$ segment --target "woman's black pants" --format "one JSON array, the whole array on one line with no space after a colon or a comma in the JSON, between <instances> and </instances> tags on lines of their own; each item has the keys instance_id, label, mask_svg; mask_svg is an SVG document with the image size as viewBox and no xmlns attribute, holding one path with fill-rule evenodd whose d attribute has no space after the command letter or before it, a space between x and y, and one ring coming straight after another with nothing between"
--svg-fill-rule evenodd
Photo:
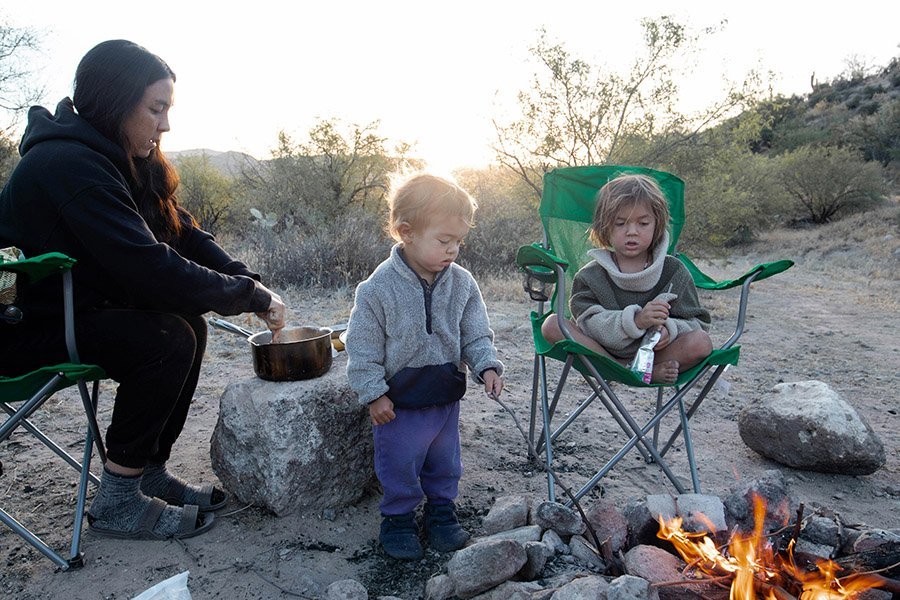
<instances>
[{"instance_id":1,"label":"woman's black pants","mask_svg":"<svg viewBox=\"0 0 900 600\"><path fill-rule=\"evenodd\" d=\"M118 384L111 421L106 433L107 454L110 460L125 467L142 468L148 463L162 463L168 460L173 445L182 431L197 384L207 339L207 327L203 317L130 309L105 309L80 313L75 317L77 349L82 363L100 365ZM3 326L0 338L0 374L18 375L40 367L69 361L65 345L62 324L23 323Z\"/></svg>"}]
</instances>

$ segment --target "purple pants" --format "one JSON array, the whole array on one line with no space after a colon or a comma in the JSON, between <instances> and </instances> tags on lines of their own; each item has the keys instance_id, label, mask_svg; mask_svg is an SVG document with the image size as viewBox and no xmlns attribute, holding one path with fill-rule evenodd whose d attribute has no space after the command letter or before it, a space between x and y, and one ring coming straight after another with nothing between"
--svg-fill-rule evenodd
<instances>
[{"instance_id":1,"label":"purple pants","mask_svg":"<svg viewBox=\"0 0 900 600\"><path fill-rule=\"evenodd\" d=\"M447 504L456 498L462 469L458 423L460 401L450 404L422 409L394 409L396 418L386 424L373 427L376 474L385 492L380 507L382 515L398 515L413 512L424 497L432 504Z\"/></svg>"}]
</instances>

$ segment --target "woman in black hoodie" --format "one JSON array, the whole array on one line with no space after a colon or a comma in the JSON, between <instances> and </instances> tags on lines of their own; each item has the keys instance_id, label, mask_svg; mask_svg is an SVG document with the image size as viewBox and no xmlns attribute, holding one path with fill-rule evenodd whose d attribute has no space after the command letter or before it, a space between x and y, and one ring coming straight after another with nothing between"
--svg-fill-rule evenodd
<instances>
[{"instance_id":1,"label":"woman in black hoodie","mask_svg":"<svg viewBox=\"0 0 900 600\"><path fill-rule=\"evenodd\" d=\"M73 98L60 102L54 115L42 107L32 107L20 148L22 158L0 194L0 247L17 246L29 257L56 250L77 259L73 272L77 343L82 362L100 365L119 385L106 440L108 455L99 489L88 512L89 529L103 536L144 539L194 536L212 526L212 512L226 504L226 493L210 486L188 485L165 469L173 445L182 430L199 376L207 335L203 314L212 311L225 315L255 312L276 333L284 324L285 307L279 296L260 284L258 275L228 255L176 200L177 174L158 148L162 134L169 130L168 111L172 103L175 75L163 60L133 42L113 40L98 44L83 57L76 72ZM49 280L30 286L28 295L19 306L26 317L20 325L4 326L0 341L0 374L16 375L44 365L67 362L58 284Z\"/></svg>"}]
</instances>

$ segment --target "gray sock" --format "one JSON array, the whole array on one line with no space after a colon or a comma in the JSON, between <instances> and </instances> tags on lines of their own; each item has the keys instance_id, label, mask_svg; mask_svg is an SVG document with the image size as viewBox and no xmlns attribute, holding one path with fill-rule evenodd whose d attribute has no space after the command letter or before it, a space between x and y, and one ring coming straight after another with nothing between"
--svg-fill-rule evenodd
<instances>
[{"instance_id":1,"label":"gray sock","mask_svg":"<svg viewBox=\"0 0 900 600\"><path fill-rule=\"evenodd\" d=\"M88 511L93 526L114 531L127 532L136 530L142 515L152 501L140 491L141 475L131 477L114 474L104 468L99 489ZM170 536L178 533L181 517L181 509L171 506L164 509L157 522L153 527L153 531L164 536Z\"/></svg>"},{"instance_id":2,"label":"gray sock","mask_svg":"<svg viewBox=\"0 0 900 600\"><path fill-rule=\"evenodd\" d=\"M200 498L200 489L187 483L168 472L165 463L160 464L149 464L145 467L140 487L141 491L147 495L161 498L173 504L178 504L177 500L184 504L196 504L202 506L209 504L209 498ZM171 497L173 490L177 490L175 497Z\"/></svg>"}]
</instances>

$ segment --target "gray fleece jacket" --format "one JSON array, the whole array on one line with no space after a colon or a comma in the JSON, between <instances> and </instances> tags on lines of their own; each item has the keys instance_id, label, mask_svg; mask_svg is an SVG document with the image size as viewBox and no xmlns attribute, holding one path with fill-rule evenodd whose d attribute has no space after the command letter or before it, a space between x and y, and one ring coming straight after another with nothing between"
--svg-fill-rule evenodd
<instances>
[{"instance_id":1,"label":"gray fleece jacket","mask_svg":"<svg viewBox=\"0 0 900 600\"><path fill-rule=\"evenodd\" d=\"M711 321L709 312L700 305L697 291L690 274L678 259L666 254L668 234L654 252L653 261L646 269L637 273L622 273L617 267L610 251L605 249L591 249L587 254L593 259L575 275L570 306L571 312L579 328L615 356L621 358L630 358L634 356L646 331L635 324L634 317L645 304L658 297L670 303L671 309L665 325L673 342L682 333L699 329L708 330Z\"/></svg>"},{"instance_id":2,"label":"gray fleece jacket","mask_svg":"<svg viewBox=\"0 0 900 600\"><path fill-rule=\"evenodd\" d=\"M471 371L473 381L480 382L483 371L493 369L502 375L503 365L497 358L486 308L476 281L467 270L454 263L437 275L432 286L423 281L404 260L399 243L392 248L390 257L378 266L370 276L358 285L348 327L346 342L348 379L361 404L368 404L385 394L399 408L423 408L457 401L464 395L466 386L466 365Z\"/></svg>"}]
</instances>

